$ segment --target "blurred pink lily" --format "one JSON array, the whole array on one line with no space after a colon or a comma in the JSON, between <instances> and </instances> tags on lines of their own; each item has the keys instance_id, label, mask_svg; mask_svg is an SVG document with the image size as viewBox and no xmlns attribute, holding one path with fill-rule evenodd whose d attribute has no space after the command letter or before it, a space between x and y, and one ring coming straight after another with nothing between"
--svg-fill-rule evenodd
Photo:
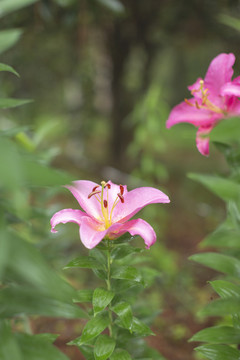
<instances>
[{"instance_id":1,"label":"blurred pink lily","mask_svg":"<svg viewBox=\"0 0 240 360\"><path fill-rule=\"evenodd\" d=\"M166 126L169 128L177 123L186 122L195 125L198 129L196 139L197 147L200 153L206 156L209 154L209 133L213 128L221 119L240 115L240 102L238 98L240 95L240 76L231 81L233 73L232 67L235 61L235 57L232 53L228 54L223 53L215 57L210 64L204 79L198 78L194 84L188 87L193 97L184 101L178 105L174 107L169 116Z\"/></svg>"},{"instance_id":2,"label":"blurred pink lily","mask_svg":"<svg viewBox=\"0 0 240 360\"><path fill-rule=\"evenodd\" d=\"M149 204L156 203L166 203L170 202L169 197L159 190L151 187L141 187L128 192L126 186L116 185L110 181L104 182L99 185L93 182L84 180L82 181L76 181L70 186L66 186L71 192L76 199L83 210L65 209L55 213L51 219L52 232L56 232L55 226L60 223L74 222L80 226L80 238L85 247L89 249L94 248L103 238L113 240L128 232L133 236L138 235L143 238L147 249L156 242L156 235L152 227L145 221L141 219L128 220L144 207Z\"/></svg>"}]
</instances>

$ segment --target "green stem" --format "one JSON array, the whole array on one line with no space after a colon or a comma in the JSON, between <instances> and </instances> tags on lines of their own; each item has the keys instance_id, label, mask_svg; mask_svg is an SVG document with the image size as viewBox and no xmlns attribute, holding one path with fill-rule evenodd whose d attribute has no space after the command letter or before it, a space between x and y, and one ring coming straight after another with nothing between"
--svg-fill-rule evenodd
<instances>
[{"instance_id":1,"label":"green stem","mask_svg":"<svg viewBox=\"0 0 240 360\"><path fill-rule=\"evenodd\" d=\"M111 256L110 258L111 251L110 242L108 239L107 261L107 281L106 279L107 286L107 290L110 291L111 291ZM108 311L110 322L109 326L108 326L110 338L111 337L113 336L113 332L112 325L113 325L112 312L110 309L110 307L108 307Z\"/></svg>"}]
</instances>

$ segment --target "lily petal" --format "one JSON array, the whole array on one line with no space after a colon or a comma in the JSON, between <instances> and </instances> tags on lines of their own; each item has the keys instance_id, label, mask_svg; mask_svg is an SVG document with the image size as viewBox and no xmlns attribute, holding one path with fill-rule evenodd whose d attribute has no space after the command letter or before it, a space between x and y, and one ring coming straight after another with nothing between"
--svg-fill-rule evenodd
<instances>
[{"instance_id":1,"label":"lily petal","mask_svg":"<svg viewBox=\"0 0 240 360\"><path fill-rule=\"evenodd\" d=\"M167 195L157 189L150 187L140 187L142 188L137 188L131 191L126 193L124 197L124 203L119 201L114 209L112 219L114 223L119 221L124 222L128 220L144 207L149 204L156 203L169 203L170 201Z\"/></svg>"},{"instance_id":2,"label":"lily petal","mask_svg":"<svg viewBox=\"0 0 240 360\"><path fill-rule=\"evenodd\" d=\"M198 128L196 139L196 144L199 151L202 155L207 156L209 155L209 137L208 135L212 129L213 129L214 125L208 125L210 126L200 127Z\"/></svg>"},{"instance_id":3,"label":"lily petal","mask_svg":"<svg viewBox=\"0 0 240 360\"><path fill-rule=\"evenodd\" d=\"M82 218L82 220L80 228L80 238L83 244L86 248L90 249L94 248L97 244L101 242L101 241L106 235L108 231L102 229L102 225L97 222L93 219L90 217L86 216Z\"/></svg>"},{"instance_id":4,"label":"lily petal","mask_svg":"<svg viewBox=\"0 0 240 360\"><path fill-rule=\"evenodd\" d=\"M78 180L80 181L75 181L74 180L73 185L69 185L65 186L68 190L70 190L73 195L76 199L83 210L89 215L95 218L96 220L101 221L101 208L100 204L97 199L95 195L90 198L88 198L89 195L96 186L98 186L101 191L101 187L96 183L91 181L83 180Z\"/></svg>"},{"instance_id":5,"label":"lily petal","mask_svg":"<svg viewBox=\"0 0 240 360\"><path fill-rule=\"evenodd\" d=\"M81 225L81 221L83 216L86 216L86 214L80 210L68 209L64 209L58 212L53 215L50 221L51 225L51 231L52 233L56 233L58 231L54 229L59 223L63 223L64 224L68 222L72 222L76 223L80 226Z\"/></svg>"},{"instance_id":6,"label":"lily petal","mask_svg":"<svg viewBox=\"0 0 240 360\"><path fill-rule=\"evenodd\" d=\"M221 90L220 92L222 96L228 95L232 96L231 95L235 96L240 97L240 77L236 77L232 82L228 82L222 86Z\"/></svg>"},{"instance_id":7,"label":"lily petal","mask_svg":"<svg viewBox=\"0 0 240 360\"><path fill-rule=\"evenodd\" d=\"M212 121L222 118L223 116L222 114L214 113L211 111L204 109L198 109L194 106L189 105L194 102L194 99L190 99L188 105L186 102L182 102L178 105L174 107L170 113L169 117L166 124L166 127L169 128L174 125L179 123L184 122L190 123L198 127L199 126L207 125Z\"/></svg>"},{"instance_id":8,"label":"lily petal","mask_svg":"<svg viewBox=\"0 0 240 360\"><path fill-rule=\"evenodd\" d=\"M120 192L120 185L117 185L113 183L110 181L108 181L108 185L109 183L111 187L108 191L106 187L104 190L104 200L105 198L108 202L109 209L110 209L114 206L113 205L117 198L118 200L118 195ZM123 190L123 197L126 195L127 191L127 186L125 185L121 185Z\"/></svg>"},{"instance_id":9,"label":"lily petal","mask_svg":"<svg viewBox=\"0 0 240 360\"><path fill-rule=\"evenodd\" d=\"M210 64L208 69L204 80L205 86L209 91L211 95L212 96L216 96L216 97L220 94L220 90L222 86L228 82L230 82L233 74L233 70L232 67L235 61L235 57L234 54L230 53L228 54L222 53L215 57Z\"/></svg>"},{"instance_id":10,"label":"lily petal","mask_svg":"<svg viewBox=\"0 0 240 360\"><path fill-rule=\"evenodd\" d=\"M135 219L127 222L122 225L119 229L119 233L124 234L125 232L129 232L132 236L137 235L138 235L143 238L144 241L147 249L156 242L156 234L150 224L149 224L145 221L141 219Z\"/></svg>"}]
</instances>

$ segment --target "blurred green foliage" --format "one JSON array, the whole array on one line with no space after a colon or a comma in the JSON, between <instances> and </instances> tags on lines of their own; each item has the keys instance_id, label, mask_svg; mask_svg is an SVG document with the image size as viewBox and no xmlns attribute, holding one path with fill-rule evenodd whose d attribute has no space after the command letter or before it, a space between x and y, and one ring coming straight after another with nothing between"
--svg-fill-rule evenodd
<instances>
[{"instance_id":1,"label":"blurred green foliage","mask_svg":"<svg viewBox=\"0 0 240 360\"><path fill-rule=\"evenodd\" d=\"M76 309L70 302L71 297L78 298L78 294L53 269L66 265L73 255L86 251L80 247L75 225L68 225L61 231L57 240L49 234L49 217L69 200L56 188L76 178L86 178L98 181L105 179L134 186L152 185L169 192L172 202L167 211L152 206L143 211L145 216L157 231L158 243L150 254L153 270L162 274L153 282L153 273L144 274L154 284L148 298L154 308L165 307L177 316L183 316L178 328L165 318L156 320L155 325L166 337L172 334L186 342L188 334L182 330L184 314L193 314L209 297L209 289L202 289L186 258L194 252L198 241L214 229L225 216L224 203L215 197L216 192L224 199L237 193L239 185L239 154L235 144L234 151L221 143L239 140L238 119L222 123L212 131L212 139L225 155L219 154L211 142L211 157L207 159L200 157L195 147L195 129L186 123L166 131L165 124L170 108L188 95L187 86L204 74L211 59L220 52L235 52L238 58L239 44L239 21L237 17L239 5L237 0L189 1L179 2L175 0L142 2L133 0L1 0L0 5L1 107L16 106L33 99L31 103L10 110L5 109L0 112L1 194L1 240L0 263L2 302L11 295L15 295L1 311L2 316L14 316L12 329L16 327L15 320L19 318L23 328L29 328L28 314L74 317ZM233 199L228 206L229 217L224 225L204 241L209 246L232 244L226 251L236 257L238 233L238 206ZM29 338L11 331L8 321L3 321L0 326L11 346L10 359L34 358L31 352L25 353ZM81 279L69 271L65 277L78 288L91 285L94 280L86 270ZM199 184L184 177L188 171L204 174L194 177L214 191L212 195ZM34 337L34 341L53 349L49 339ZM170 342L168 347L180 352L180 344ZM184 360L192 359L190 346L188 352L181 355ZM209 345L205 350L214 356L219 353ZM197 274L204 279L209 278L202 270ZM225 176L229 173L227 160L232 168L231 176ZM8 360L7 349L2 358ZM234 70L238 73L239 59ZM176 355L170 354L169 359L175 359ZM15 71L21 75L20 79L15 76ZM166 348L166 358L170 350ZM46 290L42 285L46 281ZM62 358L59 352L56 358Z\"/></svg>"}]
</instances>

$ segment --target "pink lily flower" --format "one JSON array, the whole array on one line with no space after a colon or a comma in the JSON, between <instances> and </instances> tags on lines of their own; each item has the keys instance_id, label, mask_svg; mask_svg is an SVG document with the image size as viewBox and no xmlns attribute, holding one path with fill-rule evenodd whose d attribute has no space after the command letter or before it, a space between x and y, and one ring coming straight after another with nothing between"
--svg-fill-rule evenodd
<instances>
[{"instance_id":1,"label":"pink lily flower","mask_svg":"<svg viewBox=\"0 0 240 360\"><path fill-rule=\"evenodd\" d=\"M152 227L145 221L141 219L128 220L145 206L152 203L166 203L170 202L169 197L159 190L151 187L141 187L128 192L126 186L117 185L109 181L107 183L103 181L100 185L90 181L82 181L76 181L70 186L66 186L71 192L78 202L80 206L84 211L76 209L65 209L55 213L51 219L52 232L56 232L55 226L60 223L74 222L78 224L80 228L80 238L85 247L89 249L93 248L104 239L108 239L113 240L128 232L133 236L138 235L143 238L147 249L156 242L156 234Z\"/></svg>"},{"instance_id":2,"label":"pink lily flower","mask_svg":"<svg viewBox=\"0 0 240 360\"><path fill-rule=\"evenodd\" d=\"M185 122L190 123L198 127L196 142L197 147L200 153L206 156L209 155L209 133L218 122L224 118L226 118L240 115L240 101L238 98L240 95L240 76L231 81L233 73L232 67L235 61L235 57L232 53L228 54L223 53L215 57L210 64L204 79L200 78L192 85L188 87L193 97L184 101L172 109L166 124L167 128L169 128L178 123Z\"/></svg>"}]
</instances>

